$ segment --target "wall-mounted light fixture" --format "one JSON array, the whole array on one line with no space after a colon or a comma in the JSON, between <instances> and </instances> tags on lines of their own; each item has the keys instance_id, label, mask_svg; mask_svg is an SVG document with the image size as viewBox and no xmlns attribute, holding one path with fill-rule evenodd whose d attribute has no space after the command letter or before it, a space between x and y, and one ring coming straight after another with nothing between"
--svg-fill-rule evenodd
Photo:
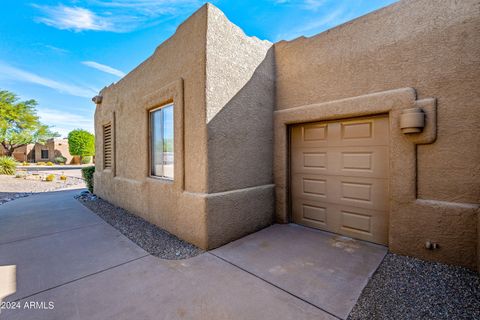
<instances>
[{"instance_id":1,"label":"wall-mounted light fixture","mask_svg":"<svg viewBox=\"0 0 480 320\"><path fill-rule=\"evenodd\" d=\"M102 102L102 98L104 98L100 95L97 95L93 97L92 100L95 104L101 104Z\"/></svg>"},{"instance_id":2,"label":"wall-mounted light fixture","mask_svg":"<svg viewBox=\"0 0 480 320\"><path fill-rule=\"evenodd\" d=\"M402 133L406 134L417 133L421 133L425 125L425 114L421 108L416 107L414 108L404 109L400 117L400 126Z\"/></svg>"}]
</instances>

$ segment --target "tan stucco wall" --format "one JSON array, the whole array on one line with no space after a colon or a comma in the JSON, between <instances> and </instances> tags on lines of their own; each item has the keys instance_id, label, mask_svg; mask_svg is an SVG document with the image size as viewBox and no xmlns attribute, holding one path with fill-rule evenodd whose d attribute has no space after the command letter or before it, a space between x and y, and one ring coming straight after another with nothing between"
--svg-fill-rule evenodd
<instances>
[{"instance_id":1,"label":"tan stucco wall","mask_svg":"<svg viewBox=\"0 0 480 320\"><path fill-rule=\"evenodd\" d=\"M207 19L207 11L204 6L179 27L174 35L157 48L154 54L117 83L108 87L101 91L103 98L102 104L97 106L95 115L96 155L95 193L115 204L127 209L136 214L201 247L206 247L208 241L205 222L205 198L200 194L207 190L206 166L205 75L205 38ZM176 95L175 108L175 116L182 107L184 132L178 132L178 117L175 117L175 170L180 169L184 172L184 182L176 175L175 185L171 182L149 177L148 109L170 102ZM112 122L114 141L113 169L103 170L103 143L102 128L107 122ZM182 164L177 163L180 142L185 144L184 160ZM158 97L148 98L158 92Z\"/></svg>"},{"instance_id":2,"label":"tan stucco wall","mask_svg":"<svg viewBox=\"0 0 480 320\"><path fill-rule=\"evenodd\" d=\"M479 142L480 100L479 90L480 68L480 3L472 0L458 1L449 0L439 1L420 0L416 1L403 1L313 37L277 43L275 49L277 79L276 86L276 106L279 111L310 105L326 106L322 103L379 92L409 87L416 91L416 100L435 98L437 102L437 121L436 140L433 144L419 145L409 152L417 157L413 168L417 174L412 177L417 183L412 191L414 198L407 194L390 203L390 249L395 252L462 265L475 268L477 261L478 227L478 205L480 201L480 166L480 146ZM438 242L441 248L434 251L425 250L424 245L426 240ZM287 219L285 212L277 212L280 220ZM306 116L304 121L320 120ZM408 166L406 161L404 167L405 171L412 170ZM347 116L357 116L353 109ZM335 117L334 113L323 116ZM391 146L394 155L396 146ZM276 200L287 202L287 198Z\"/></svg>"},{"instance_id":3,"label":"tan stucco wall","mask_svg":"<svg viewBox=\"0 0 480 320\"><path fill-rule=\"evenodd\" d=\"M69 152L69 150L68 139L55 139L54 142L54 146L53 150L54 150L53 156L53 160L57 157L62 156L66 158L66 164L70 164L72 161L73 157Z\"/></svg>"},{"instance_id":4,"label":"tan stucco wall","mask_svg":"<svg viewBox=\"0 0 480 320\"><path fill-rule=\"evenodd\" d=\"M267 55L270 43L246 37L237 27L230 23L220 11L211 5L205 5L180 26L172 37L159 46L154 54L119 82L102 90L102 103L97 106L95 117L96 143L96 155L95 192L102 197L141 216L184 239L204 248L213 248L267 225L273 220L273 190L271 170L273 91L273 76L265 77L265 73L273 74L273 58ZM171 101L174 103L175 141L175 178L173 182L149 177L149 167L148 110ZM114 151L113 168L103 169L103 125L113 123ZM244 141L236 137L237 142L229 145L227 139L250 130L267 134L266 140L254 141L254 134ZM238 153L248 144L253 144L251 154L246 156L243 163L236 163ZM256 109L260 109L260 119L242 128L238 120L245 126L245 119L255 114ZM231 154L227 162L217 162L213 153L218 153ZM255 76L255 87L248 83L257 69L263 70ZM218 185L212 175L218 175L226 179ZM245 165L256 161L266 162L249 168ZM234 67L228 64L232 54L236 58ZM258 104L253 94L263 94ZM266 68L261 64L267 59ZM224 72L228 65L230 73ZM246 177L240 179L242 172Z\"/></svg>"},{"instance_id":5,"label":"tan stucco wall","mask_svg":"<svg viewBox=\"0 0 480 320\"><path fill-rule=\"evenodd\" d=\"M206 101L208 148L208 174L207 223L212 245L217 246L271 224L273 220L273 192L272 164L273 140L274 80L274 60L272 43L246 36L240 28L230 22L221 11L214 6L210 6L208 20L206 62Z\"/></svg>"}]
</instances>

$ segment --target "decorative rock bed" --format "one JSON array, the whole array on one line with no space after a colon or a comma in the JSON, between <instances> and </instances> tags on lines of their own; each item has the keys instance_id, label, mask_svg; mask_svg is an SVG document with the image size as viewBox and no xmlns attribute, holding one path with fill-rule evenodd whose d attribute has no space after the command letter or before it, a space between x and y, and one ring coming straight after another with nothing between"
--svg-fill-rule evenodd
<instances>
[{"instance_id":1,"label":"decorative rock bed","mask_svg":"<svg viewBox=\"0 0 480 320\"><path fill-rule=\"evenodd\" d=\"M480 319L480 278L478 273L461 267L446 265L441 263L424 261L415 258L397 255L389 253L363 291L357 303L350 314L347 320L374 319L433 319L437 320L444 319Z\"/></svg>"},{"instance_id":2,"label":"decorative rock bed","mask_svg":"<svg viewBox=\"0 0 480 320\"><path fill-rule=\"evenodd\" d=\"M198 255L204 251L191 244L180 239L174 235L154 225L122 208L117 207L104 200L93 195L86 190L76 197L80 202L139 246L149 253L160 258L172 260L185 259Z\"/></svg>"}]
</instances>

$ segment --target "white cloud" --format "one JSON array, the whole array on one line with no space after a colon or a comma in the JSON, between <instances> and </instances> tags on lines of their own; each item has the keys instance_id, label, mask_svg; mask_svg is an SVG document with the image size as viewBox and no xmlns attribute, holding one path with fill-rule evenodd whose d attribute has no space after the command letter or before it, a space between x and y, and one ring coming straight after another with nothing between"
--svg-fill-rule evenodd
<instances>
[{"instance_id":1,"label":"white cloud","mask_svg":"<svg viewBox=\"0 0 480 320\"><path fill-rule=\"evenodd\" d=\"M94 134L94 122L93 115L90 117L82 116L77 114L61 111L54 109L45 109L39 108L38 114L42 122L43 123L50 126L53 126L52 130L60 133L62 137L66 137L70 131L78 128L86 130Z\"/></svg>"},{"instance_id":2,"label":"white cloud","mask_svg":"<svg viewBox=\"0 0 480 320\"><path fill-rule=\"evenodd\" d=\"M306 10L316 10L325 5L325 4L327 0L272 0L275 4L284 5L294 6L299 7Z\"/></svg>"},{"instance_id":3,"label":"white cloud","mask_svg":"<svg viewBox=\"0 0 480 320\"><path fill-rule=\"evenodd\" d=\"M64 55L65 54L69 53L69 50L64 49L62 48L56 47L52 45L44 44L43 46L58 54Z\"/></svg>"},{"instance_id":4,"label":"white cloud","mask_svg":"<svg viewBox=\"0 0 480 320\"><path fill-rule=\"evenodd\" d=\"M303 3L303 7L308 10L316 10L323 6L325 4L325 0L304 0Z\"/></svg>"},{"instance_id":5,"label":"white cloud","mask_svg":"<svg viewBox=\"0 0 480 320\"><path fill-rule=\"evenodd\" d=\"M127 32L140 28L157 24L165 20L188 14L201 5L202 1L196 0L115 0L111 1L99 0L85 0L84 5L89 7L70 6L64 5L51 6L34 4L32 5L40 11L41 15L35 19L38 22L63 30L70 30L78 32L91 30L96 31Z\"/></svg>"},{"instance_id":6,"label":"white cloud","mask_svg":"<svg viewBox=\"0 0 480 320\"><path fill-rule=\"evenodd\" d=\"M305 34L317 30L322 27L329 27L335 25L339 23L339 21L343 20L343 16L346 12L344 8L339 8L334 11L326 15L319 19L314 19L298 27L294 31L298 33Z\"/></svg>"},{"instance_id":7,"label":"white cloud","mask_svg":"<svg viewBox=\"0 0 480 320\"><path fill-rule=\"evenodd\" d=\"M54 6L47 6L33 5L37 8L45 15L36 19L37 21L56 28L64 30L82 31L85 30L96 30L115 31L112 22L98 16L93 12L91 10L79 7L70 7L62 5Z\"/></svg>"},{"instance_id":8,"label":"white cloud","mask_svg":"<svg viewBox=\"0 0 480 320\"><path fill-rule=\"evenodd\" d=\"M50 88L62 93L69 94L74 96L91 98L99 92L88 88L82 87L66 83L61 82L40 76L31 72L19 69L0 62L0 78L3 78L15 81L31 83L39 85Z\"/></svg>"},{"instance_id":9,"label":"white cloud","mask_svg":"<svg viewBox=\"0 0 480 320\"><path fill-rule=\"evenodd\" d=\"M288 33L282 33L277 36L277 40L292 39L301 36L310 36L316 34L329 28L331 28L347 21L352 18L350 12L343 7L340 7L326 15L322 17L318 18L312 18L308 20L294 28L289 30Z\"/></svg>"},{"instance_id":10,"label":"white cloud","mask_svg":"<svg viewBox=\"0 0 480 320\"><path fill-rule=\"evenodd\" d=\"M102 64L92 61L83 61L82 64L101 71L107 73L120 77L124 77L126 74L123 72L119 70L106 65Z\"/></svg>"}]
</instances>

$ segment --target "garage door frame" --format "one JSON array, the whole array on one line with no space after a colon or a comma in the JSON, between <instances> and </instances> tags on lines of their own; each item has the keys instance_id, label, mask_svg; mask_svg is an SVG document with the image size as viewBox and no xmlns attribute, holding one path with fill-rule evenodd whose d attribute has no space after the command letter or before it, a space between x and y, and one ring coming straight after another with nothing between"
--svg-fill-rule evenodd
<instances>
[{"instance_id":1,"label":"garage door frame","mask_svg":"<svg viewBox=\"0 0 480 320\"><path fill-rule=\"evenodd\" d=\"M349 204L333 203L329 201L323 204L327 208L325 213L332 218L328 213L335 207L341 211L347 209L353 210L350 212L362 212L362 216L368 212L372 214L373 219L370 224L373 222L373 226L377 225L377 232L373 232L368 235L364 232L354 232L355 229L342 233L339 226L339 230L329 230L328 224L323 226L312 226L316 223L303 224L295 220L293 204L294 204L293 188L294 178L293 158L294 146L292 131L300 126L302 129L308 127L325 127L325 139L330 139L331 134L330 125L338 125L366 123L377 126L381 123L386 121L387 129L380 127L380 131L387 134L387 144L380 146L376 143L384 143L385 139L381 136L372 136L374 141L362 139L345 140L346 145L339 141L332 146L333 150L347 150L358 149L366 147L370 150L389 147L388 113L382 113L373 115L335 119L317 122L308 122L297 124L290 124L287 126L288 152L288 214L288 221L301 224L308 227L321 229L322 230L377 243L384 244L388 235L389 203L388 202L389 193L387 185L386 195L386 208L380 210L376 208L369 209L361 206L355 209L356 205L351 203ZM390 177L388 168L390 167L389 162L379 167L382 172L386 172L386 176L379 177L377 169L377 174L372 174L352 176L347 179L351 181L358 180L367 180L386 179L387 184L388 183ZM320 173L316 172L304 173L303 174L318 176L319 175L326 179L328 176L332 180L341 180L340 171L333 175L326 172ZM323 140L320 146L311 144L307 149L328 149L331 144L330 140ZM380 211L385 211L385 215L382 215L380 220L376 220ZM315 206L319 205L317 200L313 199L306 201L311 203L316 202ZM372 127L372 134L377 131L376 127ZM333 219L340 223L340 217ZM386 230L383 228L378 229L378 227L385 226L386 222ZM325 224L330 220L326 217ZM387 162L391 159L387 156ZM331 188L326 188L332 192ZM329 169L332 166L328 165Z\"/></svg>"},{"instance_id":2,"label":"garage door frame","mask_svg":"<svg viewBox=\"0 0 480 320\"><path fill-rule=\"evenodd\" d=\"M395 236L395 232L401 233L402 219L406 218L405 210L413 210L417 207L431 206L417 199L416 160L416 145L432 143L436 138L436 100L432 98L417 101L415 89L411 88L403 88L339 100L295 107L274 112L274 176L276 203L276 221L280 223L286 223L290 222L289 157L289 125L310 122L316 122L358 117L372 116L380 114L388 114L390 135L389 152L390 177L389 182L390 197L389 202L389 247L393 241L401 242L401 237ZM427 121L424 129L421 133L406 136L400 130L399 121L402 110L419 106L426 115ZM393 233L392 226L398 227Z\"/></svg>"}]
</instances>

